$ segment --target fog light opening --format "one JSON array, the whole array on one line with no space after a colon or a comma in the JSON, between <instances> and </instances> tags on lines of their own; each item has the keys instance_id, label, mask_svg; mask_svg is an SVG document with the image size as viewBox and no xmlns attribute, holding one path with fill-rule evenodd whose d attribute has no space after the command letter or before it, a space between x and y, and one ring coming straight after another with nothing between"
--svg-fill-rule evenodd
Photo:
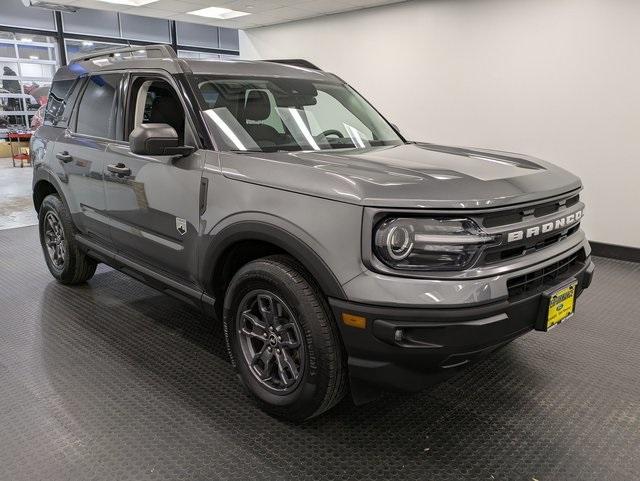
<instances>
[{"instance_id":1,"label":"fog light opening","mask_svg":"<svg viewBox=\"0 0 640 481\"><path fill-rule=\"evenodd\" d=\"M404 337L404 333L402 329L398 329L395 331L394 338L394 339L396 343L400 343L402 342Z\"/></svg>"}]
</instances>

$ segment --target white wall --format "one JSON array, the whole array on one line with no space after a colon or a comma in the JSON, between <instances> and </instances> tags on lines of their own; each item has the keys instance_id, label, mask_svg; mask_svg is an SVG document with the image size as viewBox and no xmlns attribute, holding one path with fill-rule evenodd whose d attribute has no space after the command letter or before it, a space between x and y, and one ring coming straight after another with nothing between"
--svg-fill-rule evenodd
<instances>
[{"instance_id":1,"label":"white wall","mask_svg":"<svg viewBox=\"0 0 640 481\"><path fill-rule=\"evenodd\" d=\"M591 240L640 247L640 115L640 0L434 0L410 2L241 32L241 55L246 58L305 58L345 79L378 107L410 139L458 145L477 146L528 153L556 163L580 175L585 185L584 199L588 208L584 224Z\"/></svg>"}]
</instances>

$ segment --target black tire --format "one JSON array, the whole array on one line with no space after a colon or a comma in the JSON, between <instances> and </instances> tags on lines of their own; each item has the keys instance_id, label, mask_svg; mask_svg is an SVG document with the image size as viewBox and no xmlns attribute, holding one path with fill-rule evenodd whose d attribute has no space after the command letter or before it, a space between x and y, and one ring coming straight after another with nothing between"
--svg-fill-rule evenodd
<instances>
[{"instance_id":1,"label":"black tire","mask_svg":"<svg viewBox=\"0 0 640 481\"><path fill-rule=\"evenodd\" d=\"M279 255L267 257L250 262L241 268L232 279L225 295L223 320L225 336L230 357L240 379L262 409L273 416L299 422L319 415L332 407L341 400L347 389L347 372L343 347L336 326L325 299L319 289L300 265L291 258ZM274 311L280 310L280 326L298 325L282 335L287 338L281 344L273 345L279 354L273 354L276 373L269 379L260 378L256 370L266 371L266 364L259 361L260 366L256 367L249 361L248 344L256 342L258 346L257 351L263 352L270 341L264 340L264 346L260 347L261 339L253 339L263 334L251 326L250 330L258 336L246 337L246 315L251 310L243 308L255 305L259 316L265 312L261 307L269 305L269 295L277 305ZM292 371L287 369L284 377L291 383L286 387L279 367L290 363L280 363L280 356L286 356L289 361L295 361L298 377L294 383ZM296 344L296 331L300 334L300 348L295 352L287 347ZM252 303L251 299L254 295L261 298Z\"/></svg>"},{"instance_id":2,"label":"black tire","mask_svg":"<svg viewBox=\"0 0 640 481\"><path fill-rule=\"evenodd\" d=\"M83 283L90 279L94 274L97 266L97 262L82 252L75 238L76 230L71 218L69 211L57 195L48 195L42 202L39 212L39 228L40 240L46 262L51 274L61 283L71 285ZM58 231L59 235L54 235L52 240L52 233ZM59 228L53 228L57 221Z\"/></svg>"}]
</instances>

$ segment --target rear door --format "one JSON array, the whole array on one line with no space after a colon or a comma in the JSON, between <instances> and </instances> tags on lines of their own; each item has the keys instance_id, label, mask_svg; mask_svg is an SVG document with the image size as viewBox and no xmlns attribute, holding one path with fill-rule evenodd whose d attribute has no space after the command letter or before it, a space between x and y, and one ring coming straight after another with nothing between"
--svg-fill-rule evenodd
<instances>
[{"instance_id":1,"label":"rear door","mask_svg":"<svg viewBox=\"0 0 640 481\"><path fill-rule=\"evenodd\" d=\"M109 158L106 149L108 145L115 137L117 118L117 110L123 73L114 73L91 74L85 80L69 127L56 143L56 156L64 165L70 195L68 199L77 226L85 235L106 245L111 243L109 221L105 215L106 207L106 199L104 181L104 167Z\"/></svg>"},{"instance_id":2,"label":"rear door","mask_svg":"<svg viewBox=\"0 0 640 481\"><path fill-rule=\"evenodd\" d=\"M124 104L124 126L121 140L108 145L106 151L105 181L107 202L107 213L112 228L111 235L119 255L188 284L196 285L197 259L197 242L200 225L200 198L202 175L204 163L203 153L198 151L187 157L173 160L170 156L142 156L131 153L128 142L129 133L140 123L165 123L171 125L178 133L181 143L196 146L192 125L185 113L184 103L172 78L159 73L132 73L127 80L126 97Z\"/></svg>"}]
</instances>

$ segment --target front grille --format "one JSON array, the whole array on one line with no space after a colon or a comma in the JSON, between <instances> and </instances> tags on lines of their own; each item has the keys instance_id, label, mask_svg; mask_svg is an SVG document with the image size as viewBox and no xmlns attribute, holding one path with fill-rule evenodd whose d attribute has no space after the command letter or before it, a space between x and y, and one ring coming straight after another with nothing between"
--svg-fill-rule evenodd
<instances>
[{"instance_id":1,"label":"front grille","mask_svg":"<svg viewBox=\"0 0 640 481\"><path fill-rule=\"evenodd\" d=\"M507 231L520 223L524 223L523 229L535 224L537 220L547 216L552 216L563 212L579 203L579 195L574 195L531 206L520 207L494 213L485 214L477 221L485 227L490 228L500 227ZM562 231L554 231L510 244L503 241L500 245L489 247L484 250L478 261L478 265L489 265L521 257L560 242L580 229L579 222Z\"/></svg>"},{"instance_id":2,"label":"front grille","mask_svg":"<svg viewBox=\"0 0 640 481\"><path fill-rule=\"evenodd\" d=\"M579 202L579 194L574 196L540 204L533 207L522 208L522 207L511 210L498 212L493 214L488 214L482 217L482 225L488 228L499 227L522 222L529 213L536 218L541 217L559 212L564 207L569 208Z\"/></svg>"},{"instance_id":3,"label":"front grille","mask_svg":"<svg viewBox=\"0 0 640 481\"><path fill-rule=\"evenodd\" d=\"M542 238L534 244L528 245L524 245L513 247L509 247L502 245L487 249L483 256L482 263L486 265L511 259L536 251L554 244L575 233L580 229L580 223L579 223L572 226L568 231L555 234L550 237Z\"/></svg>"},{"instance_id":4,"label":"front grille","mask_svg":"<svg viewBox=\"0 0 640 481\"><path fill-rule=\"evenodd\" d=\"M545 288L550 287L572 276L583 266L585 259L584 251L581 250L555 263L524 275L509 279L507 283L509 298L514 298L533 292L542 292Z\"/></svg>"}]
</instances>

